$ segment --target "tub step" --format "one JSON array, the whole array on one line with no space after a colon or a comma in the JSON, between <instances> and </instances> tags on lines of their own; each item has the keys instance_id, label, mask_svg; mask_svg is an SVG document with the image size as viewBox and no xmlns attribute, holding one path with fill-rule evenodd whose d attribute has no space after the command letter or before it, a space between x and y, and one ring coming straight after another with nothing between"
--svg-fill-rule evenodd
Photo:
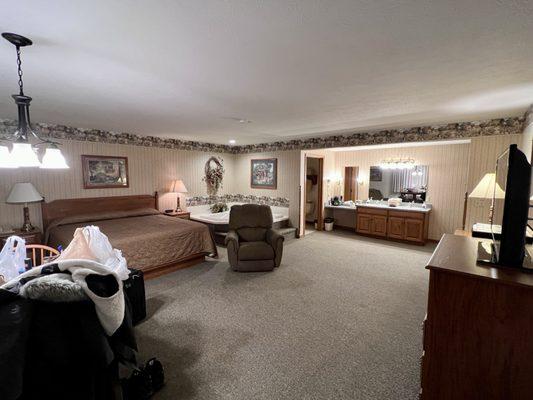
<instances>
[{"instance_id":1,"label":"tub step","mask_svg":"<svg viewBox=\"0 0 533 400\"><path fill-rule=\"evenodd\" d=\"M293 239L296 237L296 228L292 227L284 227L286 228L275 229L276 232L284 236L286 241Z\"/></svg>"}]
</instances>

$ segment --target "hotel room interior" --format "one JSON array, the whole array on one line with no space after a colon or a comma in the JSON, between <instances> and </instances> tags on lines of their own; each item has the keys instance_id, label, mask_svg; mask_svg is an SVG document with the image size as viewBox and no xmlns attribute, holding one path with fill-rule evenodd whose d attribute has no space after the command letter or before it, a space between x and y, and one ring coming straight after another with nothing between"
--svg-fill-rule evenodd
<instances>
[{"instance_id":1,"label":"hotel room interior","mask_svg":"<svg viewBox=\"0 0 533 400\"><path fill-rule=\"evenodd\" d=\"M525 1L320 0L268 1L53 1L21 0L2 5L0 52L0 250L0 399L468 399L533 399L533 265L531 261L530 194L533 133L533 3ZM22 268L10 264L22 250Z\"/></svg>"}]
</instances>

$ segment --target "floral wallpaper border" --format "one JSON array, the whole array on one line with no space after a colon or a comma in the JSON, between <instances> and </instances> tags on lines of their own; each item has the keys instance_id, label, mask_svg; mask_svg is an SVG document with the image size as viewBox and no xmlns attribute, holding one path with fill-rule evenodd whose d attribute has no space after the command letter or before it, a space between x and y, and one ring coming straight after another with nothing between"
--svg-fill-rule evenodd
<instances>
[{"instance_id":1,"label":"floral wallpaper border","mask_svg":"<svg viewBox=\"0 0 533 400\"><path fill-rule=\"evenodd\" d=\"M524 129L528 126L533 123L533 103L528 109L525 114L524 119Z\"/></svg>"},{"instance_id":2,"label":"floral wallpaper border","mask_svg":"<svg viewBox=\"0 0 533 400\"><path fill-rule=\"evenodd\" d=\"M220 153L228 153L231 148L230 146L194 141L190 141L175 139L170 139L151 136L144 136L127 133L117 133L103 130L78 128L61 125L38 123L31 124L42 137L79 141L100 142L112 144L117 144L164 148L180 150L189 150ZM17 121L6 119L0 119L0 139L8 137L17 129Z\"/></svg>"},{"instance_id":3,"label":"floral wallpaper border","mask_svg":"<svg viewBox=\"0 0 533 400\"><path fill-rule=\"evenodd\" d=\"M220 202L230 203L231 202L247 203L262 204L272 206L289 207L289 198L262 196L236 194L225 194L227 195L203 196L187 197L186 202L187 206L209 205Z\"/></svg>"},{"instance_id":4,"label":"floral wallpaper border","mask_svg":"<svg viewBox=\"0 0 533 400\"><path fill-rule=\"evenodd\" d=\"M38 123L33 125L43 137L72 140L153 147L221 153L231 153L235 154L295 150L306 150L337 147L359 146L364 145L456 139L496 135L519 134L523 132L525 117L510 117L476 122L451 123L444 125L418 127L354 133L258 144L238 146L233 146L175 139L170 139L126 133L118 133L102 130L77 128L61 125ZM16 130L16 121L7 119L0 119L0 138L7 137Z\"/></svg>"}]
</instances>

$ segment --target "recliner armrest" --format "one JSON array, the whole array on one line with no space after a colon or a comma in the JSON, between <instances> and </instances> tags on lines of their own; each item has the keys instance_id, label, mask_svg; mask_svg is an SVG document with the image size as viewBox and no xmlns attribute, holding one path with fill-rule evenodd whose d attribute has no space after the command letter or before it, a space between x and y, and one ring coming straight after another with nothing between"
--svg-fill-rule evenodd
<instances>
[{"instance_id":1,"label":"recliner armrest","mask_svg":"<svg viewBox=\"0 0 533 400\"><path fill-rule=\"evenodd\" d=\"M284 237L280 234L276 232L276 231L272 229L268 229L266 233L266 240L270 245L274 247L276 246L278 241L280 240L283 241L284 239Z\"/></svg>"},{"instance_id":2,"label":"recliner armrest","mask_svg":"<svg viewBox=\"0 0 533 400\"><path fill-rule=\"evenodd\" d=\"M284 236L278 233L274 229L269 229L266 233L266 242L270 244L274 251L275 255L274 263L276 268L280 265L283 251Z\"/></svg>"},{"instance_id":3,"label":"recliner armrest","mask_svg":"<svg viewBox=\"0 0 533 400\"><path fill-rule=\"evenodd\" d=\"M230 241L234 242L234 243L238 248L239 244L239 238L237 233L235 232L237 231L229 231L226 236L225 239L225 243L226 247L228 245Z\"/></svg>"},{"instance_id":4,"label":"recliner armrest","mask_svg":"<svg viewBox=\"0 0 533 400\"><path fill-rule=\"evenodd\" d=\"M237 268L238 263L239 241L239 237L236 231L232 231L230 230L227 234L225 239L225 243L227 247L228 260L233 269Z\"/></svg>"}]
</instances>

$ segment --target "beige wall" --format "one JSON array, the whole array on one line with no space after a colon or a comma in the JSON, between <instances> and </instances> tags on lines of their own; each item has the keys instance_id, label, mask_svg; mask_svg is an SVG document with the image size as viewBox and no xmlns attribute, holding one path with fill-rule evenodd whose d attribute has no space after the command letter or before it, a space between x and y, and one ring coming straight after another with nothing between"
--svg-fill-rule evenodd
<instances>
[{"instance_id":1,"label":"beige wall","mask_svg":"<svg viewBox=\"0 0 533 400\"><path fill-rule=\"evenodd\" d=\"M68 198L150 194L157 190L162 193L160 199L160 209L175 208L176 194L164 193L172 179L182 178L189 191L188 196L207 194L206 185L202 180L205 163L210 156L215 155L223 158L226 172L221 193L233 193L234 183L234 155L136 146L88 142L64 141L62 149L71 168L67 170L42 170L36 169L0 170L0 225L10 225L16 227L22 225L22 205L5 205L4 200L15 182L32 182L48 201L63 198ZM129 169L130 187L122 189L83 189L81 158L81 154L127 156ZM30 204L31 221L40 227L41 221L39 204Z\"/></svg>"},{"instance_id":2,"label":"beige wall","mask_svg":"<svg viewBox=\"0 0 533 400\"><path fill-rule=\"evenodd\" d=\"M503 136L497 136L478 138L472 139L469 152L469 158L470 162L468 182L468 192L472 191L486 173L495 171L496 160L499 155L512 144L520 143L522 139L522 135L507 135ZM466 226L471 228L474 223L479 222L488 223L490 200L476 199L468 199L468 209Z\"/></svg>"},{"instance_id":3,"label":"beige wall","mask_svg":"<svg viewBox=\"0 0 533 400\"><path fill-rule=\"evenodd\" d=\"M359 199L365 199L368 192L368 168L388 157L413 157L418 163L430 165L429 190L429 199L434 205L430 226L430 237L434 239L461 226L464 191L470 191L484 174L494 169L494 160L509 144L522 142L522 134L473 138L470 144L397 148L343 152L324 150L301 151L297 150L233 155L224 154L88 142L63 141L63 150L71 167L69 171L31 169L11 170L0 170L0 199L4 200L14 182L32 182L47 199L127 195L152 193L156 190L163 192L172 179L182 178L189 189L189 196L207 194L206 187L202 181L204 164L211 155L223 157L226 170L223 187L220 193L236 193L288 198L290 202L290 216L292 225L299 228L301 220L300 187L305 174L300 174L306 155L324 157L324 202L336 189L336 195L341 193L342 185L327 185L327 179L337 174L343 174L345 166L359 166L361 174L366 174L365 184L359 187ZM129 163L130 187L126 189L83 190L80 154L110 155L127 156ZM250 188L250 160L255 158L278 158L278 186L276 190ZM8 205L0 200L0 225L18 226L22 224L22 206ZM470 200L467 225L488 219L488 203L481 200ZM161 209L175 207L175 195L162 193L160 204ZM40 205L30 205L32 222L40 226Z\"/></svg>"},{"instance_id":4,"label":"beige wall","mask_svg":"<svg viewBox=\"0 0 533 400\"><path fill-rule=\"evenodd\" d=\"M532 121L525 127L520 144L520 148L525 154L527 158L530 163L532 162L533 150L533 118Z\"/></svg>"},{"instance_id":5,"label":"beige wall","mask_svg":"<svg viewBox=\"0 0 533 400\"><path fill-rule=\"evenodd\" d=\"M235 156L233 186L235 193L260 196L281 197L288 198L290 203L289 212L291 223L294 227L298 227L299 223L300 174L300 150L291 150L289 151L284 151L257 153L241 154ZM277 189L273 190L269 189L252 189L250 183L250 171L252 159L261 159L264 158L277 158L278 178Z\"/></svg>"}]
</instances>

